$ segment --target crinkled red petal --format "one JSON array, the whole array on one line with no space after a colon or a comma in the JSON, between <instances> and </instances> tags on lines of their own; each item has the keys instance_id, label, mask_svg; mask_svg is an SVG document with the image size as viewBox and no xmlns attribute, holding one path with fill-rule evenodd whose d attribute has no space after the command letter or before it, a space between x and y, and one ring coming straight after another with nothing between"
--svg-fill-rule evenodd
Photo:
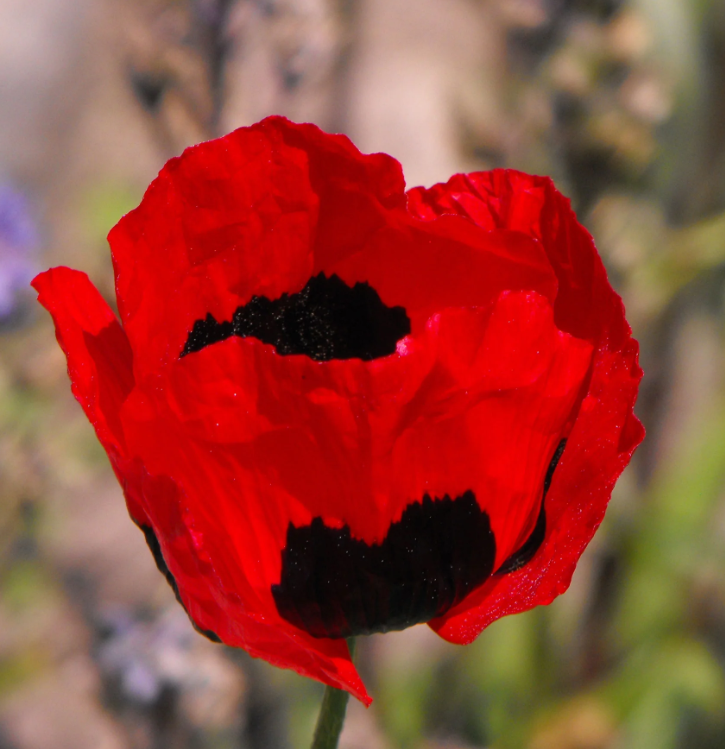
<instances>
[{"instance_id":1,"label":"crinkled red petal","mask_svg":"<svg viewBox=\"0 0 725 749\"><path fill-rule=\"evenodd\" d=\"M189 148L181 157L170 160L148 189L140 206L122 219L109 235L116 274L116 288L122 322L133 348L138 377L178 358L194 322L211 313L217 320L230 320L235 310L256 295L272 299L301 290L313 274L336 274L349 284L368 280L388 306L405 306L415 331L422 329L431 313L447 308L488 304L503 290L536 290L552 300L556 294L556 278L539 244L524 233L507 231L483 233L468 221L452 215L423 223L408 213L400 164L384 154L362 155L344 136L328 136L313 126L297 126L277 116L213 141Z\"/></svg>"},{"instance_id":2,"label":"crinkled red petal","mask_svg":"<svg viewBox=\"0 0 725 749\"><path fill-rule=\"evenodd\" d=\"M521 231L540 240L560 284L553 311L557 327L591 343L594 347L591 374L564 451L545 500L546 538L533 559L521 569L503 576L495 576L457 606L429 624L443 637L457 643L470 643L486 626L500 617L548 603L568 588L576 563L603 518L614 484L644 436L644 430L632 411L642 373L638 365L638 346L625 319L622 301L612 289L590 236L577 221L567 200L557 192L548 178L534 177L512 170L454 176L447 184L428 189L416 188L408 193L410 210L427 221L448 214L465 216L483 229Z\"/></svg>"},{"instance_id":3,"label":"crinkled red petal","mask_svg":"<svg viewBox=\"0 0 725 749\"><path fill-rule=\"evenodd\" d=\"M316 639L289 624L274 611L264 609L255 590L244 577L243 570L237 563L240 547L254 535L235 536L236 527L224 527L225 509L219 504L216 512L217 491L229 491L230 487L214 485L212 473L206 474L212 479L203 495L205 513L194 501L202 499L199 494L189 496L174 478L161 474L152 474L138 461L127 469L125 477L127 490L137 497L159 541L165 562L174 579L184 606L195 625L201 630L214 635L227 645L243 648L254 657L260 657L277 666L294 670L303 675L349 692L368 705L371 700L353 664L345 640ZM184 451L183 459L189 460L203 473L204 459L190 448ZM147 436L149 440L171 437L151 421ZM244 526L247 531L259 526L250 518ZM129 434L137 447L136 435L130 427ZM130 402L125 411L134 409Z\"/></svg>"},{"instance_id":4,"label":"crinkled red petal","mask_svg":"<svg viewBox=\"0 0 725 749\"><path fill-rule=\"evenodd\" d=\"M129 457L119 416L120 406L134 387L132 364L133 355L125 333L111 309L84 273L59 266L39 274L31 283L39 295L39 301L50 313L54 321L57 339L66 356L73 394L82 406L109 458L119 481L123 484ZM144 513L133 497L128 497L129 509L135 520L140 523L147 522Z\"/></svg>"}]
</instances>

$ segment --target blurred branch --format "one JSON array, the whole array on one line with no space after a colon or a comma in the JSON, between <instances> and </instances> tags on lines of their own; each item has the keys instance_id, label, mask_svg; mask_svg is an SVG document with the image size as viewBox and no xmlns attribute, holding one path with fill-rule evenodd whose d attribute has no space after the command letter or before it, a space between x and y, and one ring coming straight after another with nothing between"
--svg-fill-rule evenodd
<instances>
[{"instance_id":1,"label":"blurred branch","mask_svg":"<svg viewBox=\"0 0 725 749\"><path fill-rule=\"evenodd\" d=\"M219 123L225 97L225 68L231 45L228 30L229 15L236 0L190 0L194 24L192 28L197 38L197 45L206 68L211 105L208 121L208 130L211 137L218 137Z\"/></svg>"},{"instance_id":2,"label":"blurred branch","mask_svg":"<svg viewBox=\"0 0 725 749\"><path fill-rule=\"evenodd\" d=\"M340 38L338 52L332 73L333 77L332 98L328 127L331 132L350 132L349 113L350 72L359 33L359 27L361 8L361 0L337 0L335 7L337 12L340 28Z\"/></svg>"}]
</instances>

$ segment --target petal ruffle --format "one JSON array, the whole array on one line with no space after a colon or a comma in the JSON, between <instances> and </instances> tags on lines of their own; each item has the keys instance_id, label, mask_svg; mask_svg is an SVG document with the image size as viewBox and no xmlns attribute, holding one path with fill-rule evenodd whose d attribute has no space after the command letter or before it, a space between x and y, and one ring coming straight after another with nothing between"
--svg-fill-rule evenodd
<instances>
[{"instance_id":1,"label":"petal ruffle","mask_svg":"<svg viewBox=\"0 0 725 749\"><path fill-rule=\"evenodd\" d=\"M464 216L477 226L489 232L505 230L519 232L540 242L557 277L559 286L555 307L555 319L559 328L577 337L593 341L608 338L608 345L612 350L623 346L631 335L620 298L611 287L591 236L578 222L568 199L556 190L550 178L530 175L513 170L497 169L493 171L454 175L448 183L436 185L430 189L414 188L407 193L409 211L426 221L444 215Z\"/></svg>"}]
</instances>

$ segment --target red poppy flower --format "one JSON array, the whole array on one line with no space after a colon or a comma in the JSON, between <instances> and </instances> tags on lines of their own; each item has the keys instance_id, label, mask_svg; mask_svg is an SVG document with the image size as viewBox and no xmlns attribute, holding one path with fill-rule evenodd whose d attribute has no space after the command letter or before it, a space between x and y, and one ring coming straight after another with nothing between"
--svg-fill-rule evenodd
<instances>
[{"instance_id":1,"label":"red poppy flower","mask_svg":"<svg viewBox=\"0 0 725 749\"><path fill-rule=\"evenodd\" d=\"M620 298L611 289L595 246L549 179L503 170L454 176L447 184L405 192L400 164L384 154L363 155L345 138L276 117L192 148L166 165L137 207L110 232L121 324L83 273L55 267L33 281L67 356L72 387L109 455L133 517L195 625L209 636L369 700L342 638L426 622L451 642L470 643L493 619L549 602L567 588L577 560L602 519L613 485L644 433L632 410L641 373Z\"/></svg>"}]
</instances>

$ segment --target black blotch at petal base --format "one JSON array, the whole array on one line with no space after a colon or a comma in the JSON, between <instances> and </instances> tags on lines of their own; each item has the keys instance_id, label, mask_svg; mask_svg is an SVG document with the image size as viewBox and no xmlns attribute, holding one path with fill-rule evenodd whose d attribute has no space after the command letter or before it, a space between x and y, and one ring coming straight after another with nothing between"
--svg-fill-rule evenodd
<instances>
[{"instance_id":1,"label":"black blotch at petal base","mask_svg":"<svg viewBox=\"0 0 725 749\"><path fill-rule=\"evenodd\" d=\"M296 527L290 523L282 555L282 570L279 584L272 586L272 594L279 613L284 619L316 637L340 638L402 629L441 616L491 577L496 551L496 543L487 513L481 509L471 490L456 498L432 499L426 494L422 501L408 506L380 544L369 544L351 537L350 527L330 528L318 516L308 526ZM541 505L536 525L524 544L504 561L495 574L504 575L520 569L530 562L544 541L546 530L545 498L567 441L561 440L550 462L544 480Z\"/></svg>"},{"instance_id":2,"label":"black blotch at petal base","mask_svg":"<svg viewBox=\"0 0 725 749\"><path fill-rule=\"evenodd\" d=\"M351 536L349 527L329 528L317 517L309 525L297 528L289 524L286 546L282 553L281 582L271 588L278 611L283 618L314 636L337 638L403 629L441 615L489 577L493 568L496 546L488 516L479 506L473 493L469 490L454 500L449 497L433 500L427 494L422 501L408 505L398 522L392 524L382 543L370 545Z\"/></svg>"},{"instance_id":3,"label":"black blotch at petal base","mask_svg":"<svg viewBox=\"0 0 725 749\"><path fill-rule=\"evenodd\" d=\"M186 612L186 608L181 598L177 583L164 559L158 539L153 529L147 525L140 526L148 546L151 551L157 567L164 576L172 589L177 600ZM221 643L222 641L214 631L200 628L189 615L189 618L195 630L215 643Z\"/></svg>"},{"instance_id":4,"label":"black blotch at petal base","mask_svg":"<svg viewBox=\"0 0 725 749\"><path fill-rule=\"evenodd\" d=\"M231 321L218 322L210 313L204 320L197 320L189 333L181 357L233 336L252 337L273 346L280 355L303 354L316 361L342 360L354 358L369 360L394 354L398 340L411 333L410 321L403 307L386 307L373 287L366 283L356 283L352 288L334 274L328 278L323 273L311 278L300 292L284 295L274 300L255 295L248 303L237 308Z\"/></svg>"}]
</instances>

